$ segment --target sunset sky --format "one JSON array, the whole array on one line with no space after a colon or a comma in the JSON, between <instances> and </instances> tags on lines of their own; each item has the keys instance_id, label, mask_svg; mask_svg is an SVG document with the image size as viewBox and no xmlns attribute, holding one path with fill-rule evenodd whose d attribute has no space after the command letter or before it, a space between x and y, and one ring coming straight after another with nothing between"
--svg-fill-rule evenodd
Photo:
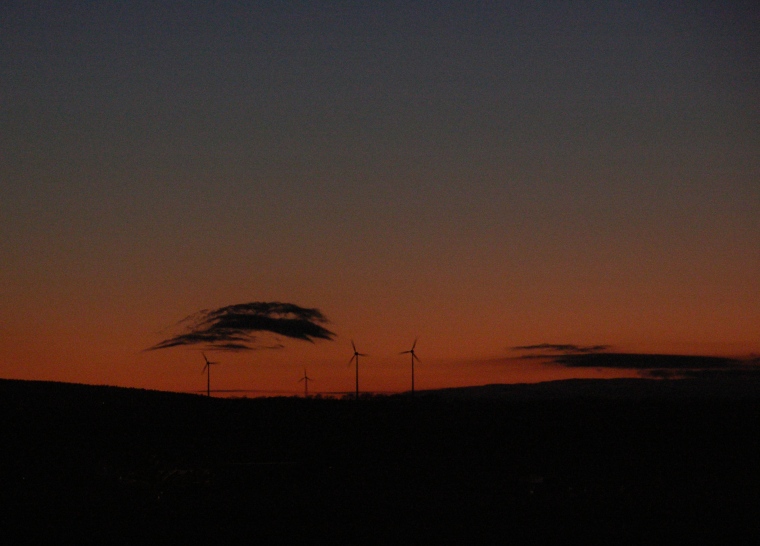
<instances>
[{"instance_id":1,"label":"sunset sky","mask_svg":"<svg viewBox=\"0 0 760 546\"><path fill-rule=\"evenodd\" d=\"M546 343L609 346L612 351L739 356L760 353L760 7L748 2L360 2L3 1L0 10L0 376L185 391L206 389L201 350L190 346L144 351L174 334L178 321L191 314L238 303L280 301L321 310L335 340L283 340L284 349L213 353L212 389L298 391L305 366L314 392L353 390L351 338L368 357L361 360L361 388L380 392L409 389L409 355L399 355L418 337L417 389L586 376L635 375L632 371L570 368L518 357L513 347Z\"/></svg>"}]
</instances>

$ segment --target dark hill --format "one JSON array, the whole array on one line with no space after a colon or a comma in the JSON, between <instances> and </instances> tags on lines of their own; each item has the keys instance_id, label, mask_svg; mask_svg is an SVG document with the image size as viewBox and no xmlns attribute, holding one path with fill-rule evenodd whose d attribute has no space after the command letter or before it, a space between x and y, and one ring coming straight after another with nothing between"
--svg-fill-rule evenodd
<instances>
[{"instance_id":1,"label":"dark hill","mask_svg":"<svg viewBox=\"0 0 760 546\"><path fill-rule=\"evenodd\" d=\"M500 384L421 391L421 395L429 395L457 399L495 399L519 401L529 401L559 399L578 399L582 398L595 399L640 400L658 399L662 400L685 399L698 400L726 398L731 399L760 399L760 374L753 370L753 373L730 373L722 372L709 377L671 380L636 378L608 379L572 379L529 384Z\"/></svg>"},{"instance_id":2,"label":"dark hill","mask_svg":"<svg viewBox=\"0 0 760 546\"><path fill-rule=\"evenodd\" d=\"M631 384L650 393L646 396L604 396L627 383L585 383L481 388L502 391L499 396L459 398L445 392L416 397L399 396L353 401L286 398L254 399L209 399L199 396L119 388L0 380L0 519L5 536L17 535L29 543L62 542L68 537L80 542L164 543L169 542L318 542L364 544L380 543L547 542L663 543L690 538L718 542L760 539L754 511L760 503L759 441L760 403L757 396L675 385ZM667 394L669 387L683 390L677 397Z\"/></svg>"}]
</instances>

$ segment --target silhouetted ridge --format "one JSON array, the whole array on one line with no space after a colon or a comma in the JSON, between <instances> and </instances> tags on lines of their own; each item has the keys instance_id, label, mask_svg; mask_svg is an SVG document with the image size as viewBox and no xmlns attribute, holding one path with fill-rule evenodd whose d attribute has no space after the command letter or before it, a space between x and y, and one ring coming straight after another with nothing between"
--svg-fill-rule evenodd
<instances>
[{"instance_id":1,"label":"silhouetted ridge","mask_svg":"<svg viewBox=\"0 0 760 546\"><path fill-rule=\"evenodd\" d=\"M576 380L530 385L497 385L371 398L356 403L348 400L289 398L227 399L135 389L42 382L0 380L0 522L5 536L22 536L27 543L52 543L64 536L77 542L138 543L214 542L313 543L464 543L479 542L565 543L570 529L574 539L586 543L672 543L677 539L755 543L759 538L755 507L760 505L760 445L757 441L760 404L757 394L728 397L729 383L716 390L709 382L633 380Z\"/></svg>"}]
</instances>

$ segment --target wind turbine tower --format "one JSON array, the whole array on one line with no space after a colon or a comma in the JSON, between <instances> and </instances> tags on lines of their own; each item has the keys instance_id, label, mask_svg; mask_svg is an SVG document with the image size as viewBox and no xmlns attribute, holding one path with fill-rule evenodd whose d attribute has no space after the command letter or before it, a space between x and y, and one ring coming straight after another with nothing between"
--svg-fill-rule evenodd
<instances>
[{"instance_id":1,"label":"wind turbine tower","mask_svg":"<svg viewBox=\"0 0 760 546\"><path fill-rule=\"evenodd\" d=\"M350 366L355 360L356 370L356 400L360 399L359 398L359 356L370 356L366 354L359 353L352 339L351 342L354 353L350 360L348 364Z\"/></svg>"},{"instance_id":2,"label":"wind turbine tower","mask_svg":"<svg viewBox=\"0 0 760 546\"><path fill-rule=\"evenodd\" d=\"M304 391L304 398L308 398L308 382L313 379L308 377L306 371L306 369L304 369L304 375L300 380L299 378L299 382L303 381L305 390Z\"/></svg>"},{"instance_id":3,"label":"wind turbine tower","mask_svg":"<svg viewBox=\"0 0 760 546\"><path fill-rule=\"evenodd\" d=\"M398 354L411 354L411 392L413 397L415 392L414 369L415 359L417 362L421 362L419 358L415 355L415 347L418 339L416 337L410 350L402 352Z\"/></svg>"},{"instance_id":4,"label":"wind turbine tower","mask_svg":"<svg viewBox=\"0 0 760 546\"><path fill-rule=\"evenodd\" d=\"M218 362L213 362L209 361L204 353L202 353L203 357L204 357L205 363L202 373L205 372L207 373L207 396L210 397L210 370L212 365L218 364Z\"/></svg>"}]
</instances>

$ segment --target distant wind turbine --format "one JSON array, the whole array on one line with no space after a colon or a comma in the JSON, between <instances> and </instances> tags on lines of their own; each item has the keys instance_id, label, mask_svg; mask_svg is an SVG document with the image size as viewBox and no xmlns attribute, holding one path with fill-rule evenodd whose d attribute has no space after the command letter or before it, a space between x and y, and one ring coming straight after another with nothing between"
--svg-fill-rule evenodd
<instances>
[{"instance_id":1,"label":"distant wind turbine","mask_svg":"<svg viewBox=\"0 0 760 546\"><path fill-rule=\"evenodd\" d=\"M421 362L419 358L415 355L415 347L418 339L416 337L410 350L402 352L398 354L411 354L411 392L413 397L415 391L414 374L414 369L415 359L417 362Z\"/></svg>"},{"instance_id":2,"label":"distant wind turbine","mask_svg":"<svg viewBox=\"0 0 760 546\"><path fill-rule=\"evenodd\" d=\"M210 370L212 365L218 364L218 362L213 362L209 361L204 353L202 353L203 357L204 357L205 363L202 373L205 372L207 373L207 396L210 397Z\"/></svg>"},{"instance_id":3,"label":"distant wind turbine","mask_svg":"<svg viewBox=\"0 0 760 546\"><path fill-rule=\"evenodd\" d=\"M359 398L359 357L362 356L369 356L369 355L358 352L353 340L351 342L354 353L348 363L349 367L355 360L356 368L356 400L360 399Z\"/></svg>"},{"instance_id":4,"label":"distant wind turbine","mask_svg":"<svg viewBox=\"0 0 760 546\"><path fill-rule=\"evenodd\" d=\"M308 381L313 380L313 379L308 377L306 371L305 367L304 369L304 375L300 380L299 378L299 382L303 381L305 390L304 391L304 398L308 398Z\"/></svg>"}]
</instances>

